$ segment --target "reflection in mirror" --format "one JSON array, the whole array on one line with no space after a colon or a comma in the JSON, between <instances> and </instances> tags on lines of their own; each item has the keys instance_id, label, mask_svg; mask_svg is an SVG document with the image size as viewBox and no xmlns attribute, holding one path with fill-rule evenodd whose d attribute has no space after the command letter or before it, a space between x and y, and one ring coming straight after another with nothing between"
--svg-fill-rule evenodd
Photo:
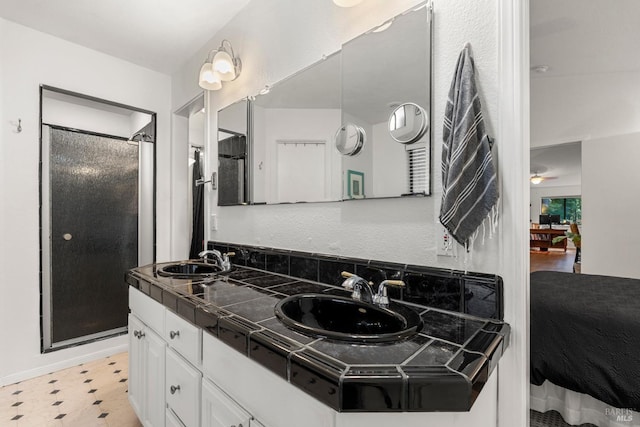
<instances>
[{"instance_id":1,"label":"reflection in mirror","mask_svg":"<svg viewBox=\"0 0 640 427\"><path fill-rule=\"evenodd\" d=\"M249 203L249 177L250 173L249 160L249 149L247 140L248 102L245 98L218 111L218 206L225 206L245 204Z\"/></svg>"},{"instance_id":2,"label":"reflection in mirror","mask_svg":"<svg viewBox=\"0 0 640 427\"><path fill-rule=\"evenodd\" d=\"M268 93L257 96L252 106L253 126L253 202L258 203L287 203L337 200L341 199L340 184L341 156L334 147L334 134L341 125L340 100L340 54L335 54L272 86Z\"/></svg>"},{"instance_id":3,"label":"reflection in mirror","mask_svg":"<svg viewBox=\"0 0 640 427\"><path fill-rule=\"evenodd\" d=\"M429 194L430 188L429 178L430 140L428 131L430 98L430 10L424 5L392 19L380 27L358 37L344 45L342 51L342 123L352 123L363 128L367 136L367 143L357 157L343 157L342 172L345 177L343 192L345 198L350 199L348 171L357 171L363 175L366 198L379 197L396 197L402 195ZM419 119L417 128L413 126L413 119ZM391 120L395 129L390 132ZM407 134L406 129L414 130Z\"/></svg>"},{"instance_id":4,"label":"reflection in mirror","mask_svg":"<svg viewBox=\"0 0 640 427\"><path fill-rule=\"evenodd\" d=\"M410 103L406 103L396 108L392 113L389 119L388 126L391 137L397 142L404 144L411 144L420 140L429 129L428 116L423 108L415 104Z\"/></svg>"},{"instance_id":5,"label":"reflection in mirror","mask_svg":"<svg viewBox=\"0 0 640 427\"><path fill-rule=\"evenodd\" d=\"M361 150L366 141L366 134L362 128L356 125L348 123L340 127L335 136L335 144L337 149L342 155L351 156L357 155Z\"/></svg>"}]
</instances>

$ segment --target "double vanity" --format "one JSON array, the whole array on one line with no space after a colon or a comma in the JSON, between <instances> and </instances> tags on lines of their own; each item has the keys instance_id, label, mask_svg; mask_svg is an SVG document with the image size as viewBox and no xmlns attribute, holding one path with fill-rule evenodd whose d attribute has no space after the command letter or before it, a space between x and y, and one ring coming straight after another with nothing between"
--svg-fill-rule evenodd
<instances>
[{"instance_id":1,"label":"double vanity","mask_svg":"<svg viewBox=\"0 0 640 427\"><path fill-rule=\"evenodd\" d=\"M467 284L494 280L486 275L470 278L457 271L420 272L425 279L417 283L418 266L381 265L371 261L295 254L224 245L221 250L233 249L237 253L230 271L220 271L219 265L193 261L149 265L131 270L125 278L130 286L130 401L145 426L263 426L267 427L320 426L380 426L399 421L405 426L491 426L496 424L497 387L495 369L508 344L509 326L502 321L413 303L411 286L433 282L462 283L460 299L466 308L476 295ZM379 273L396 275L392 268L400 268L408 283L394 276L393 284L406 285L407 289L393 287L388 304L377 297L387 293L376 282L370 295L354 284L357 278L341 278L341 268L363 277L362 286ZM328 273L336 278L326 283L319 280L318 273ZM302 270L298 269L299 259L305 260ZM313 279L306 273L316 270ZM288 268L283 272L284 259Z\"/></svg>"}]
</instances>

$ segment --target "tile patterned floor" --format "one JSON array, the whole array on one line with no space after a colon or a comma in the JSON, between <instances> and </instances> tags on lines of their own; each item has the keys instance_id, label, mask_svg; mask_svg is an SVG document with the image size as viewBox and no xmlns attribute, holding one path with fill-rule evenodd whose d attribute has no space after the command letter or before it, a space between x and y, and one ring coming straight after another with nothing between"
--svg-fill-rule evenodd
<instances>
[{"instance_id":1,"label":"tile patterned floor","mask_svg":"<svg viewBox=\"0 0 640 427\"><path fill-rule=\"evenodd\" d=\"M121 353L112 356L0 388L0 426L5 427L141 427L128 401L128 353Z\"/></svg>"}]
</instances>

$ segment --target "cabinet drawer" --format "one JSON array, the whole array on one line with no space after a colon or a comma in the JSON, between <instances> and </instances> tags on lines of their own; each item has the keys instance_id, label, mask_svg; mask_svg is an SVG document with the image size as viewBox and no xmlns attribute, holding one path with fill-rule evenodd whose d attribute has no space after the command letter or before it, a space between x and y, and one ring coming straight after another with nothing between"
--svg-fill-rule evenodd
<instances>
[{"instance_id":1,"label":"cabinet drawer","mask_svg":"<svg viewBox=\"0 0 640 427\"><path fill-rule=\"evenodd\" d=\"M136 289L129 286L129 307L134 314L148 326L157 332L160 336L164 336L164 324L165 310L164 306L149 297Z\"/></svg>"},{"instance_id":2,"label":"cabinet drawer","mask_svg":"<svg viewBox=\"0 0 640 427\"><path fill-rule=\"evenodd\" d=\"M196 370L192 365L171 349L167 348L166 367L166 379L165 384L167 405L180 419L186 427L198 427L200 423L201 375L200 371Z\"/></svg>"},{"instance_id":3,"label":"cabinet drawer","mask_svg":"<svg viewBox=\"0 0 640 427\"><path fill-rule=\"evenodd\" d=\"M169 310L166 310L165 319L165 331L164 338L167 343L184 357L198 367L201 363L201 329L189 323Z\"/></svg>"}]
</instances>

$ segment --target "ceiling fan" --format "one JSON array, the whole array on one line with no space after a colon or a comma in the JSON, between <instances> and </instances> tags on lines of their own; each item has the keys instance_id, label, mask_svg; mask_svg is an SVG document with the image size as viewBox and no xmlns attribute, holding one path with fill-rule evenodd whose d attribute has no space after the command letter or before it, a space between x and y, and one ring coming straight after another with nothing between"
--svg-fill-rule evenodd
<instances>
[{"instance_id":1,"label":"ceiling fan","mask_svg":"<svg viewBox=\"0 0 640 427\"><path fill-rule=\"evenodd\" d=\"M532 184L537 185L543 182L544 181L552 179L556 179L556 177L544 177L539 175L537 171L532 177L531 175L530 181Z\"/></svg>"}]
</instances>

